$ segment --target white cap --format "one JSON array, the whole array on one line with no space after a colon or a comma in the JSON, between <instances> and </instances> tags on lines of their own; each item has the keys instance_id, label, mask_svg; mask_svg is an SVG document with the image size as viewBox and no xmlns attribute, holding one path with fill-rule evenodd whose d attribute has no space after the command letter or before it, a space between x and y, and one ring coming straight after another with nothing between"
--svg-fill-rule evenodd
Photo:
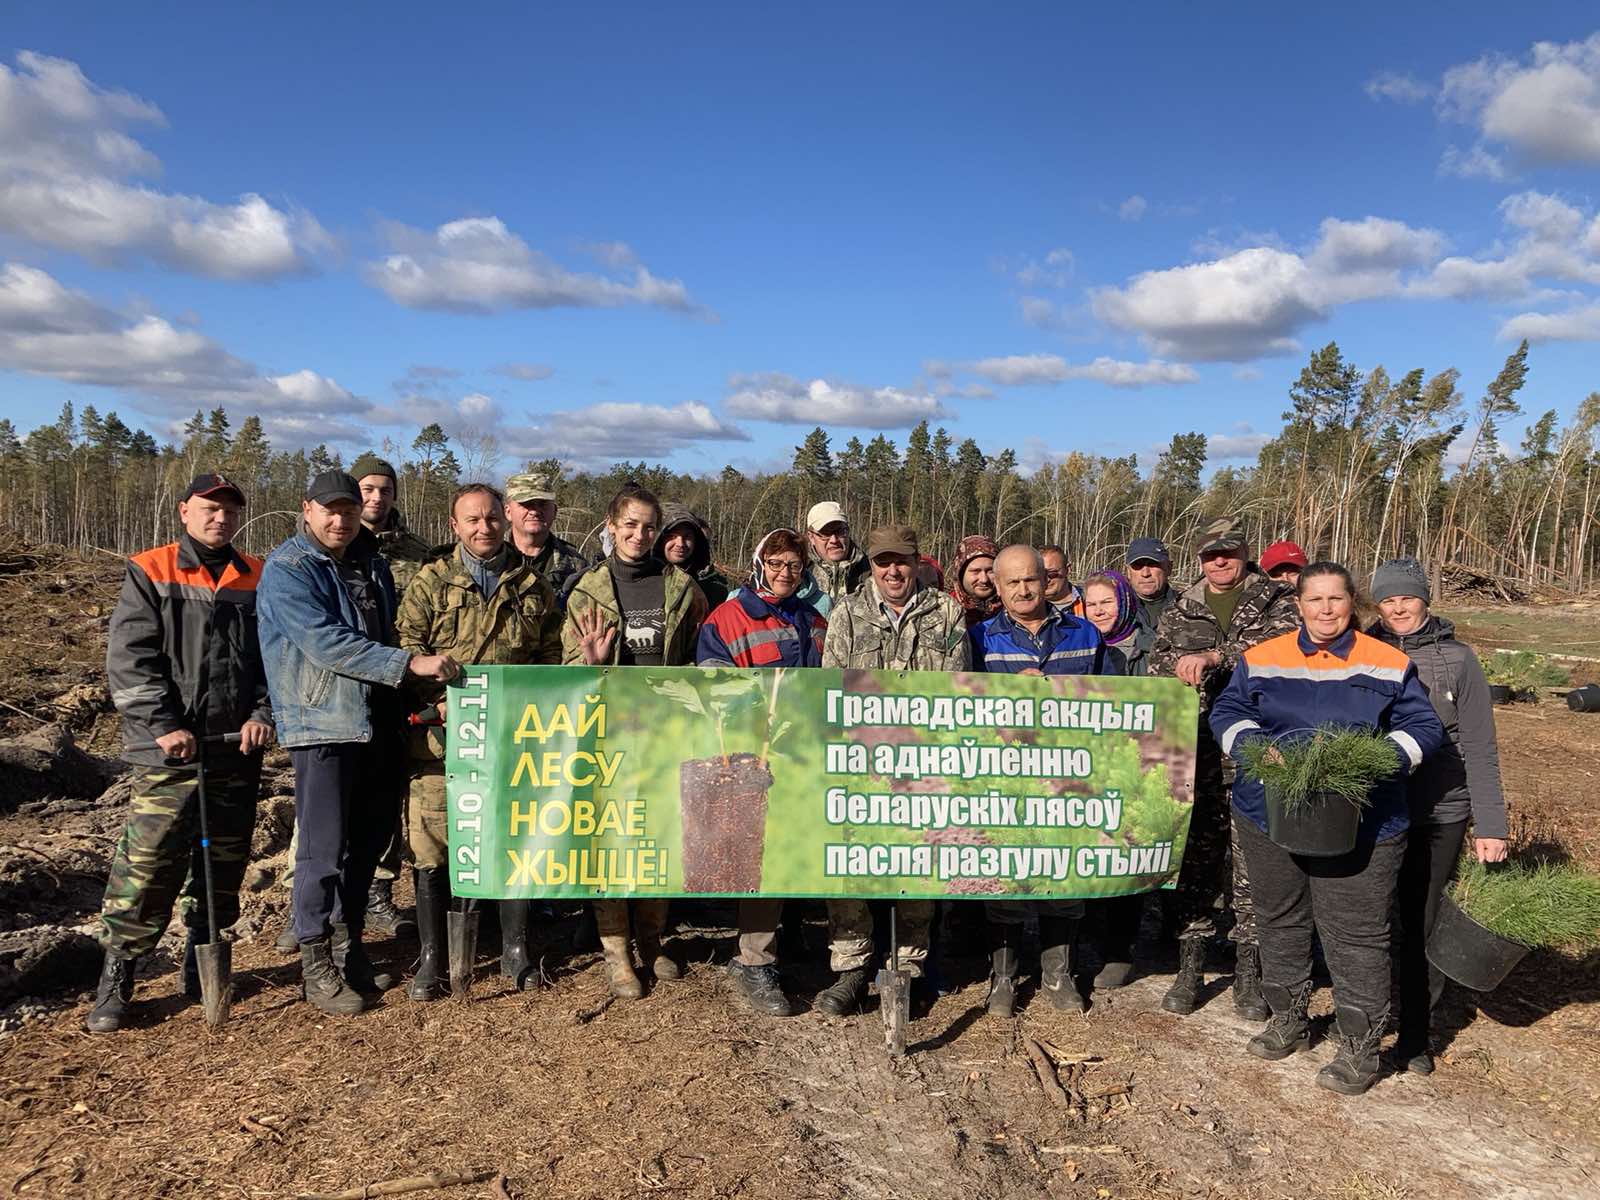
<instances>
[{"instance_id":1,"label":"white cap","mask_svg":"<svg viewBox=\"0 0 1600 1200\"><path fill-rule=\"evenodd\" d=\"M807 516L807 528L811 531L819 531L834 523L848 523L845 514L838 502L824 501L811 506Z\"/></svg>"}]
</instances>

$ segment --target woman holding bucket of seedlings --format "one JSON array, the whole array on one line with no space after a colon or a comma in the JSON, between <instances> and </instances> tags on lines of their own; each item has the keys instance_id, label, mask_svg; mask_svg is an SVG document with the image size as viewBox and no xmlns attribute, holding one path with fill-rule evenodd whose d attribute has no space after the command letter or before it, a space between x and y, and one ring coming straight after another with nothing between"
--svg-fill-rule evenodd
<instances>
[{"instance_id":1,"label":"woman holding bucket of seedlings","mask_svg":"<svg viewBox=\"0 0 1600 1200\"><path fill-rule=\"evenodd\" d=\"M795 529L778 528L766 534L755 549L749 583L713 610L700 632L697 655L698 665L755 668L820 667L827 623L817 609L796 595L806 576L809 555L806 542ZM777 963L777 930L783 907L782 899L752 898L738 902L739 950L728 970L742 999L758 1014L792 1017L797 1010L783 990Z\"/></svg>"},{"instance_id":2,"label":"woman holding bucket of seedlings","mask_svg":"<svg viewBox=\"0 0 1600 1200\"><path fill-rule=\"evenodd\" d=\"M1400 957L1400 1021L1394 1059L1409 1072L1431 1074L1430 1017L1443 992L1444 975L1426 959L1425 946L1439 913L1440 899L1461 855L1469 817L1473 827L1472 852L1481 863L1501 863L1507 858L1507 826L1491 697L1482 667L1473 649L1455 639L1453 624L1430 613L1431 593L1424 567L1414 559L1400 558L1379 565L1370 590L1382 618L1369 632L1409 655L1447 733L1445 744L1410 779L1408 789L1411 825L1399 881L1398 909L1403 950Z\"/></svg>"},{"instance_id":3,"label":"woman holding bucket of seedlings","mask_svg":"<svg viewBox=\"0 0 1600 1200\"><path fill-rule=\"evenodd\" d=\"M662 519L661 505L651 492L631 481L610 501L606 525L614 546L609 556L579 577L567 600L567 621L562 631L564 664L662 666L694 665L697 637L709 607L696 581L680 568L651 555ZM642 962L655 980L675 980L682 974L679 964L662 949L669 902L664 899L596 901L594 908L612 993L623 1000L643 997L643 987L633 965L629 930Z\"/></svg>"},{"instance_id":4,"label":"woman holding bucket of seedlings","mask_svg":"<svg viewBox=\"0 0 1600 1200\"><path fill-rule=\"evenodd\" d=\"M1347 569L1322 561L1302 570L1295 593L1302 627L1246 650L1208 718L1222 750L1242 764L1233 795L1234 819L1254 892L1263 968L1263 990L1273 1014L1268 1026L1248 1044L1249 1052L1274 1061L1308 1047L1313 929L1320 935L1332 979L1339 1046L1336 1058L1317 1073L1317 1084L1346 1095L1362 1094L1376 1079L1390 996L1389 917L1406 846L1409 817L1405 777L1445 743L1446 733L1409 659L1400 650L1355 630L1356 589Z\"/></svg>"}]
</instances>

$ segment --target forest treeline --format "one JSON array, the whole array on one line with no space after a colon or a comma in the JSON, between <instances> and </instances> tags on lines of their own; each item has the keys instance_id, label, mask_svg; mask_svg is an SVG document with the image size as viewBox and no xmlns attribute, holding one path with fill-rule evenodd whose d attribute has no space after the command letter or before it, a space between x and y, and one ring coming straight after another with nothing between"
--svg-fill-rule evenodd
<instances>
[{"instance_id":1,"label":"forest treeline","mask_svg":"<svg viewBox=\"0 0 1600 1200\"><path fill-rule=\"evenodd\" d=\"M1024 475L1012 448L988 455L975 443L922 423L900 445L886 436L838 438L816 428L796 448L789 471L747 476L729 465L715 476L689 476L656 464L619 462L606 471L574 470L555 459L504 462L487 439L475 438L470 455L437 425L426 426L408 445L382 445L401 473L399 502L412 528L435 542L449 537L443 500L459 482L524 468L562 475L559 530L594 553L607 499L630 477L695 510L711 524L719 561L743 565L759 534L778 524L798 525L809 505L824 497L841 501L858 531L894 519L919 528L927 550L944 561L966 533L1066 547L1079 569L1115 563L1132 537L1158 535L1183 556L1206 517L1227 512L1242 516L1256 548L1284 536L1364 572L1384 557L1413 553L1437 572L1448 563L1509 581L1581 590L1591 586L1599 550L1595 516L1600 469L1595 443L1600 393L1587 395L1563 427L1553 409L1532 420L1517 448L1501 443L1501 429L1522 411L1518 398L1528 376L1528 346L1522 344L1475 399L1467 399L1457 370L1362 371L1332 343L1313 353L1288 393L1282 426L1250 466L1223 466L1204 481L1208 439L1200 432L1177 434L1147 474L1134 459L1074 451ZM221 467L250 497L243 547L262 553L289 534L309 475L342 462L331 449L274 450L255 415L197 411L174 444L163 445L110 412L68 404L56 421L23 434L0 418L0 523L35 541L129 553L176 536L175 498L194 472ZM1444 459L1459 434L1465 447L1452 466Z\"/></svg>"}]
</instances>

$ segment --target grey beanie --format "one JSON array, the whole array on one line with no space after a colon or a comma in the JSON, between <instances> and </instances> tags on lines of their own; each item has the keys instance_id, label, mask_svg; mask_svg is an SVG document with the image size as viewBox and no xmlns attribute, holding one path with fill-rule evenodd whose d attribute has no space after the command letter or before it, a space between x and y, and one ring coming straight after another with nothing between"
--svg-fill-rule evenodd
<instances>
[{"instance_id":1,"label":"grey beanie","mask_svg":"<svg viewBox=\"0 0 1600 1200\"><path fill-rule=\"evenodd\" d=\"M1393 597L1417 597L1430 604L1432 599L1426 570L1417 559L1409 557L1402 557L1383 562L1377 567L1372 580L1371 596L1374 603Z\"/></svg>"}]
</instances>

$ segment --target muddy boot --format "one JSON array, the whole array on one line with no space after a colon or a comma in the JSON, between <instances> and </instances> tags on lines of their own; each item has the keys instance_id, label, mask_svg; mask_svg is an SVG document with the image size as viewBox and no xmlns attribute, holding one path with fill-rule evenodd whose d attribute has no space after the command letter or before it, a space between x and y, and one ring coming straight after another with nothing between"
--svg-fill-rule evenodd
<instances>
[{"instance_id":1,"label":"muddy boot","mask_svg":"<svg viewBox=\"0 0 1600 1200\"><path fill-rule=\"evenodd\" d=\"M1206 937L1192 937L1179 940L1180 961L1177 976L1162 1001L1162 1009L1182 1015L1191 1014L1195 1008L1203 980L1203 970L1206 951Z\"/></svg>"},{"instance_id":2,"label":"muddy boot","mask_svg":"<svg viewBox=\"0 0 1600 1200\"><path fill-rule=\"evenodd\" d=\"M609 935L601 932L599 939L607 970L611 993L620 999L635 1000L642 998L645 990L633 966L628 937L624 935Z\"/></svg>"},{"instance_id":3,"label":"muddy boot","mask_svg":"<svg viewBox=\"0 0 1600 1200\"><path fill-rule=\"evenodd\" d=\"M416 923L394 904L392 896L393 880L375 878L370 886L363 928L389 938L416 933Z\"/></svg>"},{"instance_id":4,"label":"muddy boot","mask_svg":"<svg viewBox=\"0 0 1600 1200\"><path fill-rule=\"evenodd\" d=\"M445 927L449 896L446 868L414 870L417 905L417 919L421 951L417 970L408 988L408 995L412 1000L429 1001L441 999L448 993L449 985Z\"/></svg>"},{"instance_id":5,"label":"muddy boot","mask_svg":"<svg viewBox=\"0 0 1600 1200\"><path fill-rule=\"evenodd\" d=\"M531 964L527 943L527 932L531 903L526 900L502 900L498 904L502 938L502 951L499 974L515 983L520 990L535 990L539 984L539 970Z\"/></svg>"},{"instance_id":6,"label":"muddy boot","mask_svg":"<svg viewBox=\"0 0 1600 1200\"><path fill-rule=\"evenodd\" d=\"M294 932L292 913L287 923L274 942L274 949L283 954L298 954L300 943Z\"/></svg>"},{"instance_id":7,"label":"muddy boot","mask_svg":"<svg viewBox=\"0 0 1600 1200\"><path fill-rule=\"evenodd\" d=\"M361 994L346 984L333 960L331 938L323 937L300 945L302 969L303 993L306 999L321 1011L334 1015L355 1015L365 1009L366 1003Z\"/></svg>"},{"instance_id":8,"label":"muddy boot","mask_svg":"<svg viewBox=\"0 0 1600 1200\"><path fill-rule=\"evenodd\" d=\"M819 1010L831 1016L847 1016L860 1010L868 992L869 970L861 966L840 972L835 982L817 995L815 1003Z\"/></svg>"},{"instance_id":9,"label":"muddy boot","mask_svg":"<svg viewBox=\"0 0 1600 1200\"><path fill-rule=\"evenodd\" d=\"M678 960L664 950L662 940L668 914L668 900L642 900L633 902L632 916L635 941L641 963L656 981L677 981L683 976L682 968Z\"/></svg>"},{"instance_id":10,"label":"muddy boot","mask_svg":"<svg viewBox=\"0 0 1600 1200\"><path fill-rule=\"evenodd\" d=\"M1057 1011L1085 1012L1086 1004L1073 976L1075 942L1078 924L1076 919L1056 917L1040 917L1039 924L1041 951L1040 992Z\"/></svg>"},{"instance_id":11,"label":"muddy boot","mask_svg":"<svg viewBox=\"0 0 1600 1200\"><path fill-rule=\"evenodd\" d=\"M97 988L95 1006L86 1017L85 1025L89 1032L108 1033L118 1031L125 1017L133 992L133 975L137 962L135 958L124 959L106 952Z\"/></svg>"},{"instance_id":12,"label":"muddy boot","mask_svg":"<svg viewBox=\"0 0 1600 1200\"><path fill-rule=\"evenodd\" d=\"M1264 998L1272 1014L1269 1025L1248 1042L1247 1049L1252 1055L1269 1060L1279 1060L1309 1048L1309 1029L1307 1011L1313 986L1309 981L1292 990L1272 983L1262 983Z\"/></svg>"},{"instance_id":13,"label":"muddy boot","mask_svg":"<svg viewBox=\"0 0 1600 1200\"><path fill-rule=\"evenodd\" d=\"M1379 1074L1379 1047L1385 1022L1381 1019L1375 1020L1362 1010L1339 1005L1335 1010L1339 1049L1335 1059L1317 1073L1316 1082L1319 1086L1346 1095L1360 1095L1369 1089Z\"/></svg>"},{"instance_id":14,"label":"muddy boot","mask_svg":"<svg viewBox=\"0 0 1600 1200\"><path fill-rule=\"evenodd\" d=\"M202 990L196 953L197 937L195 930L188 930L181 969L184 994L191 999L198 1000L202 999Z\"/></svg>"},{"instance_id":15,"label":"muddy boot","mask_svg":"<svg viewBox=\"0 0 1600 1200\"><path fill-rule=\"evenodd\" d=\"M1258 946L1239 943L1236 947L1236 963L1232 991L1235 1010L1242 1016L1252 1020L1266 1020L1270 1015L1270 1010L1263 996L1260 969L1260 954Z\"/></svg>"},{"instance_id":16,"label":"muddy boot","mask_svg":"<svg viewBox=\"0 0 1600 1200\"><path fill-rule=\"evenodd\" d=\"M991 949L991 971L987 1001L987 1011L990 1016L1007 1019L1014 1017L1016 1004L1016 978L1018 966L1018 954L1013 942L1019 928L990 924L989 929L989 941Z\"/></svg>"},{"instance_id":17,"label":"muddy boot","mask_svg":"<svg viewBox=\"0 0 1600 1200\"><path fill-rule=\"evenodd\" d=\"M796 1015L794 1005L782 989L780 974L774 965L747 966L735 960L729 964L729 974L739 995L751 1010L760 1015L786 1017Z\"/></svg>"},{"instance_id":18,"label":"muddy boot","mask_svg":"<svg viewBox=\"0 0 1600 1200\"><path fill-rule=\"evenodd\" d=\"M347 925L335 923L332 927L331 953L335 966L348 986L363 994L380 993L392 987L395 981L393 975L377 972L361 942L361 931L357 930L353 933Z\"/></svg>"}]
</instances>

